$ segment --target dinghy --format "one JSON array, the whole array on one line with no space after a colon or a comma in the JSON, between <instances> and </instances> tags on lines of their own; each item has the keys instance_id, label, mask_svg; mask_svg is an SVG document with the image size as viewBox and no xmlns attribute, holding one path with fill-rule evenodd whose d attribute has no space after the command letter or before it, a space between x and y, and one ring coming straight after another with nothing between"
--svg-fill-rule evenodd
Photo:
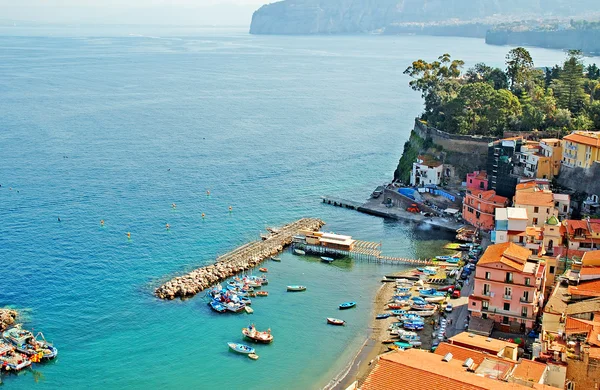
<instances>
[{"instance_id":1,"label":"dinghy","mask_svg":"<svg viewBox=\"0 0 600 390\"><path fill-rule=\"evenodd\" d=\"M297 292L304 291L308 288L306 286L296 285L290 285L288 286L287 287L287 291L293 292Z\"/></svg>"},{"instance_id":2,"label":"dinghy","mask_svg":"<svg viewBox=\"0 0 600 390\"><path fill-rule=\"evenodd\" d=\"M294 254L302 256L306 254L306 252L300 249L294 249Z\"/></svg>"},{"instance_id":3,"label":"dinghy","mask_svg":"<svg viewBox=\"0 0 600 390\"><path fill-rule=\"evenodd\" d=\"M352 308L356 306L356 302L346 302L339 305L339 309L342 310Z\"/></svg>"},{"instance_id":4,"label":"dinghy","mask_svg":"<svg viewBox=\"0 0 600 390\"><path fill-rule=\"evenodd\" d=\"M390 317L390 314L388 313L381 313L383 314L378 314L376 315L376 319L385 319Z\"/></svg>"},{"instance_id":5,"label":"dinghy","mask_svg":"<svg viewBox=\"0 0 600 390\"><path fill-rule=\"evenodd\" d=\"M255 353L255 349L246 345L243 344L230 342L228 345L231 350L238 353L245 354L251 354Z\"/></svg>"},{"instance_id":6,"label":"dinghy","mask_svg":"<svg viewBox=\"0 0 600 390\"><path fill-rule=\"evenodd\" d=\"M334 261L336 259L334 259L330 257L322 256L321 258L321 262L322 261L326 263L330 263Z\"/></svg>"},{"instance_id":7,"label":"dinghy","mask_svg":"<svg viewBox=\"0 0 600 390\"><path fill-rule=\"evenodd\" d=\"M341 326L345 325L345 321L343 320L338 319L334 318L327 318L327 323L332 325Z\"/></svg>"},{"instance_id":8,"label":"dinghy","mask_svg":"<svg viewBox=\"0 0 600 390\"><path fill-rule=\"evenodd\" d=\"M274 256L270 258L271 260L277 262L281 262L281 259L278 257Z\"/></svg>"}]
</instances>

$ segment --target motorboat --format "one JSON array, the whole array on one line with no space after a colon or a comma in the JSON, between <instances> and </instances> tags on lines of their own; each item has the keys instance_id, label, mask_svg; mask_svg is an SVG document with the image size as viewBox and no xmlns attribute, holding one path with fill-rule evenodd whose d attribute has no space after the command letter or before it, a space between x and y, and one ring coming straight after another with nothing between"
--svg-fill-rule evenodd
<instances>
[{"instance_id":1,"label":"motorboat","mask_svg":"<svg viewBox=\"0 0 600 390\"><path fill-rule=\"evenodd\" d=\"M215 311L221 313L223 313L227 311L226 307L220 302L216 300L212 300L207 304Z\"/></svg>"},{"instance_id":2,"label":"motorboat","mask_svg":"<svg viewBox=\"0 0 600 390\"><path fill-rule=\"evenodd\" d=\"M251 347L244 344L230 342L228 345L231 350L238 353L245 354L251 354L255 353L255 349Z\"/></svg>"},{"instance_id":3,"label":"motorboat","mask_svg":"<svg viewBox=\"0 0 600 390\"><path fill-rule=\"evenodd\" d=\"M57 356L58 351L51 343L47 342L44 336L41 332L35 336L29 331L21 329L20 325L18 325L5 331L2 335L4 339L14 345L16 350L29 356L38 355L41 359L48 360L53 359Z\"/></svg>"},{"instance_id":4,"label":"motorboat","mask_svg":"<svg viewBox=\"0 0 600 390\"><path fill-rule=\"evenodd\" d=\"M287 287L287 291L293 292L297 292L304 291L308 288L306 286L296 285L290 285L288 286Z\"/></svg>"},{"instance_id":5,"label":"motorboat","mask_svg":"<svg viewBox=\"0 0 600 390\"><path fill-rule=\"evenodd\" d=\"M306 252L304 250L298 249L294 249L294 254L302 256L306 255Z\"/></svg>"},{"instance_id":6,"label":"motorboat","mask_svg":"<svg viewBox=\"0 0 600 390\"><path fill-rule=\"evenodd\" d=\"M321 261L325 262L326 263L330 263L334 261L335 259L330 257L322 256L321 257Z\"/></svg>"},{"instance_id":7,"label":"motorboat","mask_svg":"<svg viewBox=\"0 0 600 390\"><path fill-rule=\"evenodd\" d=\"M376 319L385 319L390 317L390 314L388 313L381 313L383 314L378 314L376 315Z\"/></svg>"},{"instance_id":8,"label":"motorboat","mask_svg":"<svg viewBox=\"0 0 600 390\"><path fill-rule=\"evenodd\" d=\"M273 336L269 328L267 331L259 331L253 326L255 325L251 325L246 328L242 328L242 334L247 338L255 342L260 343L267 344L273 342Z\"/></svg>"}]
</instances>

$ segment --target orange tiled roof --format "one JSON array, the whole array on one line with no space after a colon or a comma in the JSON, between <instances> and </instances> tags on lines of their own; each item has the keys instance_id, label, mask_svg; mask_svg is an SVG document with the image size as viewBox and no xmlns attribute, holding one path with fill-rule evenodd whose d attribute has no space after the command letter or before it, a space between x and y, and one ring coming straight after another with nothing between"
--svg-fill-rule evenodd
<instances>
[{"instance_id":1,"label":"orange tiled roof","mask_svg":"<svg viewBox=\"0 0 600 390\"><path fill-rule=\"evenodd\" d=\"M508 266L522 271L529 257L532 254L530 250L511 242L498 244L488 246L488 247L479 261L477 265L493 264L498 262Z\"/></svg>"},{"instance_id":2,"label":"orange tiled roof","mask_svg":"<svg viewBox=\"0 0 600 390\"><path fill-rule=\"evenodd\" d=\"M565 322L565 332L568 334L582 333L586 333L590 332L593 328L593 322L585 320L574 318L568 315Z\"/></svg>"},{"instance_id":3,"label":"orange tiled roof","mask_svg":"<svg viewBox=\"0 0 600 390\"><path fill-rule=\"evenodd\" d=\"M600 359L600 348L590 348L589 351L589 357L595 359Z\"/></svg>"},{"instance_id":4,"label":"orange tiled roof","mask_svg":"<svg viewBox=\"0 0 600 390\"><path fill-rule=\"evenodd\" d=\"M423 161L422 165L426 165L429 167L437 167L443 164L442 163L442 162L435 159L434 157L426 155L420 155L419 154L418 159Z\"/></svg>"},{"instance_id":5,"label":"orange tiled roof","mask_svg":"<svg viewBox=\"0 0 600 390\"><path fill-rule=\"evenodd\" d=\"M439 355L444 356L448 353L452 353L454 359L459 360L463 362L470 358L474 361L475 364L479 365L486 357L491 355L478 351L470 349L460 346L443 342L438 345L435 354Z\"/></svg>"},{"instance_id":6,"label":"orange tiled roof","mask_svg":"<svg viewBox=\"0 0 600 390\"><path fill-rule=\"evenodd\" d=\"M528 182L520 183L516 185L516 191L524 189L534 188L538 185L534 182L536 181L530 181Z\"/></svg>"},{"instance_id":7,"label":"orange tiled roof","mask_svg":"<svg viewBox=\"0 0 600 390\"><path fill-rule=\"evenodd\" d=\"M542 363L531 360L524 359L519 362L516 368L513 372L512 376L526 381L531 381L538 384L546 369L547 365Z\"/></svg>"},{"instance_id":8,"label":"orange tiled roof","mask_svg":"<svg viewBox=\"0 0 600 390\"><path fill-rule=\"evenodd\" d=\"M554 194L540 191L534 192L529 192L517 191L515 195L514 201L515 205L527 205L543 207L553 207L554 205L553 195Z\"/></svg>"},{"instance_id":9,"label":"orange tiled roof","mask_svg":"<svg viewBox=\"0 0 600 390\"><path fill-rule=\"evenodd\" d=\"M481 195L481 199L484 200L502 204L506 203L508 200L508 198L497 195L494 190L482 190L473 189L469 190L470 194L468 192L466 197L471 197L475 199L479 199L479 195Z\"/></svg>"},{"instance_id":10,"label":"orange tiled roof","mask_svg":"<svg viewBox=\"0 0 600 390\"><path fill-rule=\"evenodd\" d=\"M582 267L579 272L580 276L600 275L600 266L582 266Z\"/></svg>"},{"instance_id":11,"label":"orange tiled roof","mask_svg":"<svg viewBox=\"0 0 600 390\"><path fill-rule=\"evenodd\" d=\"M600 280L593 280L595 281L583 282L576 286L568 286L568 293L572 295L586 296L593 297L600 297Z\"/></svg>"},{"instance_id":12,"label":"orange tiled roof","mask_svg":"<svg viewBox=\"0 0 600 390\"><path fill-rule=\"evenodd\" d=\"M542 233L543 229L540 227L526 227L526 235L529 236L534 236L535 239L540 240L542 239Z\"/></svg>"},{"instance_id":13,"label":"orange tiled roof","mask_svg":"<svg viewBox=\"0 0 600 390\"><path fill-rule=\"evenodd\" d=\"M564 137L563 139L572 142L591 146L600 147L600 138L598 138L600 132L576 132Z\"/></svg>"},{"instance_id":14,"label":"orange tiled roof","mask_svg":"<svg viewBox=\"0 0 600 390\"><path fill-rule=\"evenodd\" d=\"M582 258L582 262L585 263L586 260L594 261L595 260L599 260L600 258L600 250L597 250L593 251L589 251L584 253Z\"/></svg>"},{"instance_id":15,"label":"orange tiled roof","mask_svg":"<svg viewBox=\"0 0 600 390\"><path fill-rule=\"evenodd\" d=\"M513 389L530 389L523 385L496 380L467 372L466 368L462 366L463 361L456 359L452 359L448 362L442 361L442 355L432 354L427 351L414 349L404 350L381 355L374 368L360 388L364 390L387 390L391 389L404 390L430 389L441 390L477 390L486 389L490 390Z\"/></svg>"},{"instance_id":16,"label":"orange tiled roof","mask_svg":"<svg viewBox=\"0 0 600 390\"><path fill-rule=\"evenodd\" d=\"M459 343L459 344L472 346L472 347L481 349L494 351L499 352L506 347L518 348L518 344L512 343L510 342L474 334L470 334L469 332L462 332L450 338L449 341L453 343Z\"/></svg>"},{"instance_id":17,"label":"orange tiled roof","mask_svg":"<svg viewBox=\"0 0 600 390\"><path fill-rule=\"evenodd\" d=\"M586 232L588 232L588 225L586 220L566 220L564 224L567 228L569 234L574 234L575 229L582 229Z\"/></svg>"}]
</instances>

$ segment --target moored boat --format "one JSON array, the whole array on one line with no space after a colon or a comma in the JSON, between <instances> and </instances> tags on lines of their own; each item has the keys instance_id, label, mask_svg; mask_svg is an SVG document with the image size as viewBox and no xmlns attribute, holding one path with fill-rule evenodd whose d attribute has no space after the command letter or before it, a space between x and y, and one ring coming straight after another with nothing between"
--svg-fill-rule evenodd
<instances>
[{"instance_id":1,"label":"moored boat","mask_svg":"<svg viewBox=\"0 0 600 390\"><path fill-rule=\"evenodd\" d=\"M405 349L409 349L413 347L413 345L409 343L401 341L395 341L394 344L397 348Z\"/></svg>"},{"instance_id":2,"label":"moored boat","mask_svg":"<svg viewBox=\"0 0 600 390\"><path fill-rule=\"evenodd\" d=\"M217 312L222 313L226 311L227 311L226 307L218 301L214 300L211 300L208 304L211 308L212 309Z\"/></svg>"},{"instance_id":3,"label":"moored boat","mask_svg":"<svg viewBox=\"0 0 600 390\"><path fill-rule=\"evenodd\" d=\"M251 347L244 344L230 342L228 345L231 350L238 353L245 354L251 354L255 353L255 349Z\"/></svg>"},{"instance_id":4,"label":"moored boat","mask_svg":"<svg viewBox=\"0 0 600 390\"><path fill-rule=\"evenodd\" d=\"M391 314L397 316L401 316L407 313L405 310L391 310Z\"/></svg>"},{"instance_id":5,"label":"moored boat","mask_svg":"<svg viewBox=\"0 0 600 390\"><path fill-rule=\"evenodd\" d=\"M413 303L411 306L412 309L421 311L425 311L434 310L436 306L429 304L424 305Z\"/></svg>"},{"instance_id":6,"label":"moored boat","mask_svg":"<svg viewBox=\"0 0 600 390\"><path fill-rule=\"evenodd\" d=\"M268 296L268 292L266 291L257 291L256 294L257 298L259 296Z\"/></svg>"},{"instance_id":7,"label":"moored boat","mask_svg":"<svg viewBox=\"0 0 600 390\"><path fill-rule=\"evenodd\" d=\"M248 353L248 357L253 360L258 360L259 356L257 354L253 353L249 354Z\"/></svg>"},{"instance_id":8,"label":"moored boat","mask_svg":"<svg viewBox=\"0 0 600 390\"><path fill-rule=\"evenodd\" d=\"M252 314L254 311L251 307L247 306L246 305L245 310L247 314Z\"/></svg>"},{"instance_id":9,"label":"moored boat","mask_svg":"<svg viewBox=\"0 0 600 390\"><path fill-rule=\"evenodd\" d=\"M260 270L258 271L265 273L269 272L268 271L268 268L263 267L258 269Z\"/></svg>"},{"instance_id":10,"label":"moored boat","mask_svg":"<svg viewBox=\"0 0 600 390\"><path fill-rule=\"evenodd\" d=\"M242 334L247 338L255 342L260 343L267 344L273 342L273 337L269 328L267 331L259 331L253 326L255 325L251 325L246 328L242 328Z\"/></svg>"},{"instance_id":11,"label":"moored boat","mask_svg":"<svg viewBox=\"0 0 600 390\"><path fill-rule=\"evenodd\" d=\"M352 308L356 306L356 302L346 302L339 305L339 309L342 310Z\"/></svg>"},{"instance_id":12,"label":"moored boat","mask_svg":"<svg viewBox=\"0 0 600 390\"><path fill-rule=\"evenodd\" d=\"M294 249L294 254L302 256L307 254L306 253L306 252L300 249Z\"/></svg>"},{"instance_id":13,"label":"moored boat","mask_svg":"<svg viewBox=\"0 0 600 390\"><path fill-rule=\"evenodd\" d=\"M343 320L338 319L334 318L327 318L327 323L333 325L340 326L345 325L345 321Z\"/></svg>"},{"instance_id":14,"label":"moored boat","mask_svg":"<svg viewBox=\"0 0 600 390\"><path fill-rule=\"evenodd\" d=\"M328 263L330 263L334 261L336 259L330 258L332 257L321 256L321 261Z\"/></svg>"},{"instance_id":15,"label":"moored boat","mask_svg":"<svg viewBox=\"0 0 600 390\"><path fill-rule=\"evenodd\" d=\"M443 301L445 299L445 295L441 295L443 296L439 296L425 297L425 301L435 303Z\"/></svg>"},{"instance_id":16,"label":"moored boat","mask_svg":"<svg viewBox=\"0 0 600 390\"><path fill-rule=\"evenodd\" d=\"M276 256L272 256L270 259L273 261L277 262L281 262L281 259L280 258Z\"/></svg>"},{"instance_id":17,"label":"moored boat","mask_svg":"<svg viewBox=\"0 0 600 390\"><path fill-rule=\"evenodd\" d=\"M407 305L407 302L402 302L398 303L390 303L388 304L388 308L394 310L401 309Z\"/></svg>"},{"instance_id":18,"label":"moored boat","mask_svg":"<svg viewBox=\"0 0 600 390\"><path fill-rule=\"evenodd\" d=\"M21 329L20 325L18 325L5 331L2 335L5 340L13 344L16 350L29 356L36 356L40 359L47 360L53 359L57 356L58 351L51 343L47 342L44 336L41 332L35 336L29 331Z\"/></svg>"},{"instance_id":19,"label":"moored boat","mask_svg":"<svg viewBox=\"0 0 600 390\"><path fill-rule=\"evenodd\" d=\"M296 285L290 285L288 286L287 287L287 291L293 292L297 292L304 291L308 288L306 286Z\"/></svg>"},{"instance_id":20,"label":"moored boat","mask_svg":"<svg viewBox=\"0 0 600 390\"><path fill-rule=\"evenodd\" d=\"M381 313L383 314L378 314L376 315L376 319L385 319L390 317L390 314L388 313Z\"/></svg>"},{"instance_id":21,"label":"moored boat","mask_svg":"<svg viewBox=\"0 0 600 390\"><path fill-rule=\"evenodd\" d=\"M428 317L433 315L434 313L435 315L435 310L416 310L414 311L409 311L408 314L413 314L418 315L422 317Z\"/></svg>"}]
</instances>

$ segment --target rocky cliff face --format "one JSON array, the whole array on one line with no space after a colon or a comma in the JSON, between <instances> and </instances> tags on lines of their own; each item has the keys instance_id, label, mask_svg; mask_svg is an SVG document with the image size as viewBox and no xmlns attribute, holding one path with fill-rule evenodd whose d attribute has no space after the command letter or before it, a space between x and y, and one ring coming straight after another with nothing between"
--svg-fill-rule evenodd
<instances>
[{"instance_id":1,"label":"rocky cliff face","mask_svg":"<svg viewBox=\"0 0 600 390\"><path fill-rule=\"evenodd\" d=\"M470 20L495 16L517 17L552 15L577 15L597 8L596 0L579 0L575 2L568 0L286 0L262 6L253 14L250 33L255 34L328 34L381 32L394 23L421 22L425 23L443 21L453 19Z\"/></svg>"},{"instance_id":2,"label":"rocky cliff face","mask_svg":"<svg viewBox=\"0 0 600 390\"><path fill-rule=\"evenodd\" d=\"M591 53L596 54L600 53L600 30L573 30L543 31L489 31L486 36L486 43L498 45L509 45L534 46L552 49L576 49L581 50L586 53Z\"/></svg>"}]
</instances>

